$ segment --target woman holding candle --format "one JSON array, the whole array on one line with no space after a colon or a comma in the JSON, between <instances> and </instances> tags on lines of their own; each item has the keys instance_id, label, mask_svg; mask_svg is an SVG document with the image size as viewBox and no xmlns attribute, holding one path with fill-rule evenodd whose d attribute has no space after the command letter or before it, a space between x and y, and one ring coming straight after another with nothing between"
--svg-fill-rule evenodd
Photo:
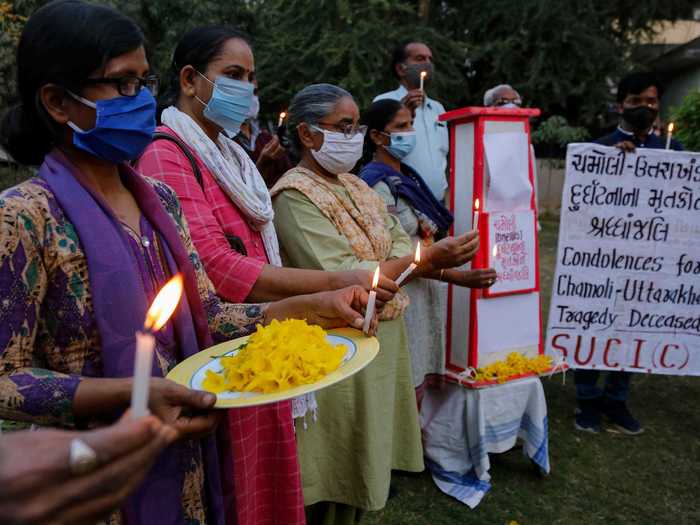
<instances>
[{"instance_id":1,"label":"woman holding candle","mask_svg":"<svg viewBox=\"0 0 700 525\"><path fill-rule=\"evenodd\" d=\"M433 195L419 174L401 160L412 151L416 139L410 110L399 101L386 99L374 102L362 115L361 123L367 127L364 143L364 165L358 175L383 198L390 213L396 216L414 244L424 247L432 245L436 239L446 235L452 222L452 215ZM462 286L484 288L495 282L496 272L492 269L467 271L455 269L447 269L433 276L439 279L422 278L415 279L404 288L411 301L411 307L405 312L414 384L419 399L426 376L432 373L444 373L447 296L447 287L442 281Z\"/></svg>"},{"instance_id":2,"label":"woman holding candle","mask_svg":"<svg viewBox=\"0 0 700 525\"><path fill-rule=\"evenodd\" d=\"M20 164L41 165L37 176L5 191L0 198L0 378L0 429L35 425L76 428L113 422L130 404L136 332L142 329L149 303L171 275L182 273L184 293L175 314L157 333L148 407L153 414L177 430L179 439L163 453L148 476L109 523L137 525L225 524L218 448L212 432L218 419L214 395L189 390L163 378L176 363L216 341L247 334L258 323L298 316L321 325L362 324L361 310L368 295L358 287L260 305L226 304L215 294L194 248L177 198L166 185L139 177L126 163L138 156L150 140L155 126L155 92L158 79L150 74L143 45L143 35L133 21L110 8L73 0L47 3L30 17L20 39L17 56L19 104L7 110L0 124L0 143Z\"/></svg>"},{"instance_id":3,"label":"woman holding candle","mask_svg":"<svg viewBox=\"0 0 700 525\"><path fill-rule=\"evenodd\" d=\"M358 269L332 273L319 271L282 268L269 193L255 165L241 148L227 137L235 136L241 123L247 117L252 99L254 75L254 57L244 34L228 27L210 26L193 29L182 37L173 54L172 81L166 98L173 103L162 112L159 131L178 141L156 140L143 153L136 168L143 174L167 183L177 194L188 222L194 244L219 295L229 301L265 301L358 284L368 289L372 277L370 269ZM292 402L286 402L258 407L230 410L228 416L232 439L233 463L227 470L236 481L237 525L277 523L291 525L304 522L301 485L292 417ZM377 291L380 303L390 299L398 288L384 276ZM295 415L303 415L305 404L297 401Z\"/></svg>"},{"instance_id":4,"label":"woman holding candle","mask_svg":"<svg viewBox=\"0 0 700 525\"><path fill-rule=\"evenodd\" d=\"M375 269L379 263L381 274L396 279L414 259L414 248L396 218L388 214L382 199L357 177L348 173L361 157L364 129L358 126L359 111L351 95L341 88L326 83L307 87L295 96L288 110L288 126L293 150L301 160L300 164L282 177L272 190L276 226L284 258L293 267L329 270ZM400 293L381 310L378 334L381 350L374 362L357 375L318 394L319 420L307 430L297 432L307 515L309 523L352 523L365 510L377 510L384 506L388 494L391 469L418 471L423 469L422 455L403 315L408 303L407 295ZM458 238L447 238L425 249L420 264L406 282L419 276L462 264L473 256L478 246L476 235L471 233Z\"/></svg>"}]
</instances>

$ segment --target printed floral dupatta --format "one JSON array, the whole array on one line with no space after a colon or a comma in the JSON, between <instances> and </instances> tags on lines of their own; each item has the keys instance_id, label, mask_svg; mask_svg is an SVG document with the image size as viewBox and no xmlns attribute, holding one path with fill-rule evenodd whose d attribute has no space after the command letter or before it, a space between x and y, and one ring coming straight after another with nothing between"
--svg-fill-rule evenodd
<instances>
[{"instance_id":1,"label":"printed floral dupatta","mask_svg":"<svg viewBox=\"0 0 700 525\"><path fill-rule=\"evenodd\" d=\"M307 169L300 167L295 167L284 175L271 190L272 197L287 189L294 189L302 193L334 224L337 229L348 241L356 257L362 261L386 261L391 252L392 244L391 236L386 226L385 219L387 214L385 202L362 180L351 174L339 174L338 179L350 195L348 199L334 191L332 185L322 177ZM409 298L403 291L399 291L391 302L387 303L379 314L379 320L388 320L395 319L401 315L409 304Z\"/></svg>"}]
</instances>

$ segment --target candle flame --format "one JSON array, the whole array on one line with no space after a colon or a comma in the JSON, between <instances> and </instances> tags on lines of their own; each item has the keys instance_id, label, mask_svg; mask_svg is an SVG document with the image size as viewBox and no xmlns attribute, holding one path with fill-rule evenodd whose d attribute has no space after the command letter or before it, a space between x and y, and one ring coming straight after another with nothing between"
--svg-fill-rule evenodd
<instances>
[{"instance_id":1,"label":"candle flame","mask_svg":"<svg viewBox=\"0 0 700 525\"><path fill-rule=\"evenodd\" d=\"M420 263L421 257L420 242L418 242L416 246L414 261L416 265Z\"/></svg>"},{"instance_id":2,"label":"candle flame","mask_svg":"<svg viewBox=\"0 0 700 525\"><path fill-rule=\"evenodd\" d=\"M674 123L672 122L668 124L668 132L669 134L673 132L674 128Z\"/></svg>"},{"instance_id":3,"label":"candle flame","mask_svg":"<svg viewBox=\"0 0 700 525\"><path fill-rule=\"evenodd\" d=\"M423 80L427 76L427 72L425 71L421 71L420 76Z\"/></svg>"},{"instance_id":4,"label":"candle flame","mask_svg":"<svg viewBox=\"0 0 700 525\"><path fill-rule=\"evenodd\" d=\"M380 271L380 266L378 265L374 273L373 279L372 282L372 289L374 290L378 286Z\"/></svg>"},{"instance_id":5,"label":"candle flame","mask_svg":"<svg viewBox=\"0 0 700 525\"><path fill-rule=\"evenodd\" d=\"M176 308L180 300L183 289L183 279L181 274L177 274L167 282L159 292L148 310L144 324L144 328L148 330L159 330L168 320Z\"/></svg>"},{"instance_id":6,"label":"candle flame","mask_svg":"<svg viewBox=\"0 0 700 525\"><path fill-rule=\"evenodd\" d=\"M498 254L498 246L496 243L493 247L492 254L494 258L496 258Z\"/></svg>"},{"instance_id":7,"label":"candle flame","mask_svg":"<svg viewBox=\"0 0 700 525\"><path fill-rule=\"evenodd\" d=\"M281 112L279 116L279 117L282 122L286 117L287 116L286 112Z\"/></svg>"},{"instance_id":8,"label":"candle flame","mask_svg":"<svg viewBox=\"0 0 700 525\"><path fill-rule=\"evenodd\" d=\"M475 200L474 207L475 211L479 212L480 203L479 198L476 198Z\"/></svg>"}]
</instances>

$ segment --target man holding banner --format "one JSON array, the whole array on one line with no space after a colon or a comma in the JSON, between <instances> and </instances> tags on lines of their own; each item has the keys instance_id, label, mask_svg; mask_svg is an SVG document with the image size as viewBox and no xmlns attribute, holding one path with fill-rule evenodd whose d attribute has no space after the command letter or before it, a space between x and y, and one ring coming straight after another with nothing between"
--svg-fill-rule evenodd
<instances>
[{"instance_id":1,"label":"man holding banner","mask_svg":"<svg viewBox=\"0 0 700 525\"><path fill-rule=\"evenodd\" d=\"M641 149L663 149L665 143L651 132L659 107L661 87L653 74L633 73L620 80L617 93L621 121L616 131L595 142L618 149L582 144L570 145L567 155L567 169L562 209L559 249L548 331L547 351L557 357L564 357L575 370L577 406L575 429L594 433L600 432L602 414L621 432L630 435L642 434L644 428L630 412L627 405L632 371L652 373L700 373L691 369L697 362L697 341L700 337L700 289L694 291L684 267L695 268L692 262L700 258L689 237L700 208L700 172L695 167L698 155L652 154ZM690 315L683 316L672 310L686 304ZM598 385L601 370L608 370L603 389ZM671 141L672 150L683 150L679 142Z\"/></svg>"}]
</instances>

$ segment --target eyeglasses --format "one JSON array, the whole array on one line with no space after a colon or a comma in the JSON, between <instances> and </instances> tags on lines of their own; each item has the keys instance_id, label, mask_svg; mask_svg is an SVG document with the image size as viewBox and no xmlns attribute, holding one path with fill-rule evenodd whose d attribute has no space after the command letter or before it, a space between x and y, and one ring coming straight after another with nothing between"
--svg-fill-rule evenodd
<instances>
[{"instance_id":1,"label":"eyeglasses","mask_svg":"<svg viewBox=\"0 0 700 525\"><path fill-rule=\"evenodd\" d=\"M318 122L318 124L332 128L342 133L346 139L352 138L358 133L364 136L368 129L366 125L355 126L352 124L337 124L322 122ZM309 125L313 128L319 131L323 131L322 129L313 125Z\"/></svg>"},{"instance_id":2,"label":"eyeglasses","mask_svg":"<svg viewBox=\"0 0 700 525\"><path fill-rule=\"evenodd\" d=\"M120 95L131 97L137 95L143 87L147 88L154 96L158 94L159 82L159 77L156 75L150 75L144 78L136 76L126 76L115 78L89 78L83 81L84 84L112 84L116 85Z\"/></svg>"},{"instance_id":3,"label":"eyeglasses","mask_svg":"<svg viewBox=\"0 0 700 525\"><path fill-rule=\"evenodd\" d=\"M511 99L501 98L494 103L494 106L503 106L507 104L513 104L518 107L522 107L522 100L518 98L519 99Z\"/></svg>"}]
</instances>

